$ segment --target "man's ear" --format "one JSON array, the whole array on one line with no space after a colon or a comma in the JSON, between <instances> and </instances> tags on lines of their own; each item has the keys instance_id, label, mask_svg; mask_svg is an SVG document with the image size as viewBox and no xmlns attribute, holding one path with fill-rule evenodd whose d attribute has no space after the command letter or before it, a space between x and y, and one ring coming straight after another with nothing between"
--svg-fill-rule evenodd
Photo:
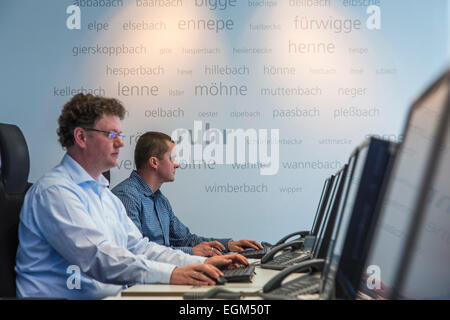
<instances>
[{"instance_id":1,"label":"man's ear","mask_svg":"<svg viewBox=\"0 0 450 320\"><path fill-rule=\"evenodd\" d=\"M83 128L79 127L76 127L74 130L73 134L74 136L74 144L80 146L78 147L85 148L86 146L86 132Z\"/></svg>"},{"instance_id":2,"label":"man's ear","mask_svg":"<svg viewBox=\"0 0 450 320\"><path fill-rule=\"evenodd\" d=\"M152 168L156 169L158 165L158 159L156 157L152 156L151 156L148 161L149 166Z\"/></svg>"}]
</instances>

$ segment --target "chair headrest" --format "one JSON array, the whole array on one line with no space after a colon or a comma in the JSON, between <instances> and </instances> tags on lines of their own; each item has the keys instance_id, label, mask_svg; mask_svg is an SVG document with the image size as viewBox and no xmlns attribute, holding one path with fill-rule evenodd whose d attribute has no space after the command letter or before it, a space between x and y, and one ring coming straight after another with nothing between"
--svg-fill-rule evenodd
<instances>
[{"instance_id":1,"label":"chair headrest","mask_svg":"<svg viewBox=\"0 0 450 320\"><path fill-rule=\"evenodd\" d=\"M15 125L0 123L0 153L1 159L0 178L3 183L7 193L12 194L22 193L26 191L28 184L28 178L30 166L29 154L27 144L21 130Z\"/></svg>"}]
</instances>

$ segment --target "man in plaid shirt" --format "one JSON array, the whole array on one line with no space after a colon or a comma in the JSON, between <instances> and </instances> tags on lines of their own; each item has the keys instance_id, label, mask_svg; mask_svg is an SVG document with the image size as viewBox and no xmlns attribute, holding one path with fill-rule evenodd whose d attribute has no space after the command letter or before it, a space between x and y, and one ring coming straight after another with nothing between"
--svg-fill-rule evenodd
<instances>
[{"instance_id":1,"label":"man in plaid shirt","mask_svg":"<svg viewBox=\"0 0 450 320\"><path fill-rule=\"evenodd\" d=\"M161 185L166 182L174 181L175 171L180 165L174 160L174 143L168 135L158 132L147 132L140 137L137 143L134 156L135 160L136 170L131 173L130 177L125 180L111 190L121 200L125 207L128 215L145 237L154 242L170 247L181 250L186 253L199 256L215 256L229 251L240 252L246 248L263 249L257 241L245 240L234 241L228 238L222 239L202 237L192 233L174 214L169 201L160 190Z\"/></svg>"}]
</instances>

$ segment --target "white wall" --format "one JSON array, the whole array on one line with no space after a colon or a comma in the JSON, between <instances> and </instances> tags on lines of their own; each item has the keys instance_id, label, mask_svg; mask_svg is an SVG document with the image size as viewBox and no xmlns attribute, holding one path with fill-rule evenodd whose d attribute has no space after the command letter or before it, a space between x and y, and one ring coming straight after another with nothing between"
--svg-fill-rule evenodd
<instances>
[{"instance_id":1,"label":"white wall","mask_svg":"<svg viewBox=\"0 0 450 320\"><path fill-rule=\"evenodd\" d=\"M0 121L18 124L26 135L31 155L31 181L35 181L45 172L57 164L63 154L56 137L57 118L63 104L71 98L64 90L87 88L122 100L129 113L122 126L128 138L121 154L120 167L112 170L112 185L116 184L130 174L136 138L145 131L157 130L169 133L178 128L194 129L194 121L202 121L203 126L221 129L279 129L279 170L273 175L262 175L258 169L239 169L232 165L213 165L178 169L175 183L164 185L162 191L168 196L177 215L194 231L202 235L244 237L273 242L288 232L310 228L323 181L345 163L351 151L370 133L398 140L410 102L448 65L449 52L448 16L450 12L447 1L388 0L372 1L380 7L380 20L372 20L372 13L367 13L367 0L362 5L346 6L347 1L329 1L329 6L311 7L293 5L292 1L227 1L227 9L199 6L203 1L182 1L180 7L137 7L138 1L123 1L123 6L96 8L82 5L97 2L57 1L7 1L0 3L1 74L0 83ZM123 46L145 48L135 54L74 54L82 47L95 47ZM228 30L184 30L189 19L228 23ZM239 87L241 93L229 95L200 94L200 86L219 84ZM67 7L75 2L81 6L81 30L67 29ZM136 68L153 67L156 75L114 75L112 68ZM242 75L205 74L205 68L215 66L241 67ZM128 21L154 23L153 28L164 26L161 30L123 30ZM298 95L265 94L263 88L303 89ZM229 192L235 185L244 190L253 187L261 192ZM138 86L144 93L126 94L127 87ZM108 30L89 30L92 23L108 26ZM304 53L302 45L315 47L320 53ZM283 74L272 74L266 67L285 68ZM376 26L379 21L381 29L368 29L367 20ZM168 117L158 110L175 111L174 117ZM247 112L247 116L237 118L234 112ZM306 88L316 88L316 95L308 94ZM329 50L321 50L321 43L327 44ZM247 49L258 49L259 53L249 53ZM304 30L306 21L313 23ZM195 48L204 51L192 53Z\"/></svg>"}]
</instances>

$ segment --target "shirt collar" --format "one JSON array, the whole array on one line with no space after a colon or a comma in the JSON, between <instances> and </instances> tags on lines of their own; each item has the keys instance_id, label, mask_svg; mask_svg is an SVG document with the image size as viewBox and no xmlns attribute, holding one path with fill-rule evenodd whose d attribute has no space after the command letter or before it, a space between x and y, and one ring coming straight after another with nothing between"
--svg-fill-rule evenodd
<instances>
[{"instance_id":1,"label":"shirt collar","mask_svg":"<svg viewBox=\"0 0 450 320\"><path fill-rule=\"evenodd\" d=\"M159 189L155 192L154 193L148 184L147 184L137 172L136 170L133 170L130 176L131 180L132 179L140 186L141 190L144 194L144 195L149 197L156 198L161 195L161 191Z\"/></svg>"},{"instance_id":2,"label":"shirt collar","mask_svg":"<svg viewBox=\"0 0 450 320\"><path fill-rule=\"evenodd\" d=\"M68 154L66 153L61 161L61 165L66 169L68 173L71 177L74 182L79 185L85 182L92 181L97 183L101 186L105 188L109 186L108 180L101 174L97 180L97 181L92 178L83 167Z\"/></svg>"}]
</instances>

